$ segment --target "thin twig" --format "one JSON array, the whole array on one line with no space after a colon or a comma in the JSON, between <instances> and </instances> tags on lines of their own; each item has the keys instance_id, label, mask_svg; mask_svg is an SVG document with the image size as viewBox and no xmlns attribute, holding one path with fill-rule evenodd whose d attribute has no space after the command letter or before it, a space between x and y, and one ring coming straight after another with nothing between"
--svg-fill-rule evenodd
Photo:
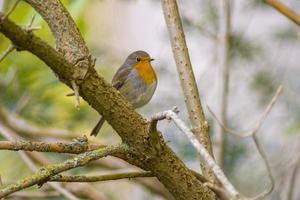
<instances>
[{"instance_id":1,"label":"thin twig","mask_svg":"<svg viewBox=\"0 0 300 200\"><path fill-rule=\"evenodd\" d=\"M265 110L262 114L255 126L250 131L244 132L238 131L230 128L225 125L215 114L211 109L208 105L207 107L212 116L225 131L231 134L241 137L247 137L251 136L257 132L261 126L263 122L272 109L276 102L278 98L281 95L283 88L281 84L276 91L276 92L272 99L268 105Z\"/></svg>"},{"instance_id":2,"label":"thin twig","mask_svg":"<svg viewBox=\"0 0 300 200\"><path fill-rule=\"evenodd\" d=\"M16 46L12 44L12 45L9 46L0 56L0 62L2 62L7 55L16 49ZM41 29L41 27L40 26L36 27L32 27L35 17L36 16L33 16L30 21L28 25L26 27L25 25L25 30L30 32L32 31ZM5 15L4 18L7 18L10 14L15 9L17 5L20 0L17 0L16 2L10 11L10 12Z\"/></svg>"},{"instance_id":3,"label":"thin twig","mask_svg":"<svg viewBox=\"0 0 300 200\"><path fill-rule=\"evenodd\" d=\"M23 179L0 190L0 198L8 196L10 194L15 192L32 186L38 184L40 185L48 181L50 177L65 171L82 166L83 166L93 161L101 158L121 151L122 152L126 151L127 147L123 144L120 145L111 147L109 147L103 148L89 152L84 153L77 156L62 163L49 165L40 169L40 170L33 174Z\"/></svg>"},{"instance_id":4,"label":"thin twig","mask_svg":"<svg viewBox=\"0 0 300 200\"><path fill-rule=\"evenodd\" d=\"M230 200L230 197L228 195L227 191L226 191L221 187L214 185L213 184L209 182L205 182L204 185L208 187L216 193L218 197L222 200Z\"/></svg>"},{"instance_id":5,"label":"thin twig","mask_svg":"<svg viewBox=\"0 0 300 200\"><path fill-rule=\"evenodd\" d=\"M170 110L157 114L157 116L165 115L166 120L167 119L172 119L176 125L189 139L192 144L196 149L199 154L201 155L202 159L210 168L214 173L218 179L222 184L228 193L232 198L239 199L243 199L243 198L235 188L229 181L223 172L221 168L217 165L215 161L202 144L198 141L196 137L185 124L177 115L176 113L171 110ZM160 119L165 119L161 117Z\"/></svg>"},{"instance_id":6,"label":"thin twig","mask_svg":"<svg viewBox=\"0 0 300 200\"><path fill-rule=\"evenodd\" d=\"M2 19L7 18L10 16L13 11L14 11L21 0L16 0L16 1L10 9L2 18Z\"/></svg>"},{"instance_id":7,"label":"thin twig","mask_svg":"<svg viewBox=\"0 0 300 200\"><path fill-rule=\"evenodd\" d=\"M267 171L267 173L269 177L271 183L269 189L267 189L260 193L260 194L253 198L253 200L260 200L264 199L273 191L275 183L274 178L272 174L271 166L270 165L268 161L267 156L263 149L261 144L260 144L258 139L255 133L254 135L253 133L252 138L259 153L266 167Z\"/></svg>"},{"instance_id":8,"label":"thin twig","mask_svg":"<svg viewBox=\"0 0 300 200\"><path fill-rule=\"evenodd\" d=\"M263 199L267 196L273 191L274 187L274 177L273 177L270 165L267 159L266 153L264 152L262 147L256 135L257 132L268 115L272 109L281 93L282 93L282 85L280 85L276 91L275 95L273 97L258 121L254 128L248 132L242 133L227 127L222 121L217 118L217 117L209 107L208 108L209 111L213 117L223 129L227 132L240 137L248 137L250 136L253 140L258 151L266 167L269 178L271 183L270 188L264 191L252 199L257 200Z\"/></svg>"},{"instance_id":9,"label":"thin twig","mask_svg":"<svg viewBox=\"0 0 300 200\"><path fill-rule=\"evenodd\" d=\"M71 83L75 96L75 106L78 110L80 106L80 99L79 94L78 87L73 79L72 81L71 79Z\"/></svg>"},{"instance_id":10,"label":"thin twig","mask_svg":"<svg viewBox=\"0 0 300 200\"><path fill-rule=\"evenodd\" d=\"M13 197L15 197L23 199L25 198L25 199L29 198L28 199L36 198L40 199L41 197L42 199L49 198L60 197L61 195L61 194L55 191L49 191L39 192L41 191L33 192L24 192L20 191L22 192L18 192L11 195Z\"/></svg>"},{"instance_id":11,"label":"thin twig","mask_svg":"<svg viewBox=\"0 0 300 200\"><path fill-rule=\"evenodd\" d=\"M76 197L71 193L65 189L58 183L49 183L49 184L52 188L56 190L63 195L68 199L73 200L78 200L78 198ZM30 157L24 152L19 152L19 153L21 157L27 165L33 172L37 171L37 168ZM2 126L0 122L0 131L5 138L11 140L12 140L16 137L19 137L11 130L6 127Z\"/></svg>"},{"instance_id":12,"label":"thin twig","mask_svg":"<svg viewBox=\"0 0 300 200\"><path fill-rule=\"evenodd\" d=\"M61 196L59 195L61 194L55 191L51 192L52 191L47 192L49 191L39 192L39 191L37 192L18 192L11 195L13 197L19 197L23 199L24 198L30 198L28 199L37 198L44 198L57 197Z\"/></svg>"},{"instance_id":13,"label":"thin twig","mask_svg":"<svg viewBox=\"0 0 300 200\"><path fill-rule=\"evenodd\" d=\"M60 193L68 199L71 200L80 200L70 192L64 188L62 187L60 183L56 183L51 182L47 183L54 189ZM21 156L21 157L29 168L34 172L38 171L38 169L31 159L26 153L27 152L19 152Z\"/></svg>"},{"instance_id":14,"label":"thin twig","mask_svg":"<svg viewBox=\"0 0 300 200\"><path fill-rule=\"evenodd\" d=\"M40 26L32 27L33 24L35 19L35 15L34 14L26 27L25 25L25 29L27 32L31 32L37 30L39 30L43 27Z\"/></svg>"},{"instance_id":15,"label":"thin twig","mask_svg":"<svg viewBox=\"0 0 300 200\"><path fill-rule=\"evenodd\" d=\"M16 49L14 45L10 45L0 56L0 62L2 62L5 58L7 56L9 56L7 55Z\"/></svg>"},{"instance_id":16,"label":"thin twig","mask_svg":"<svg viewBox=\"0 0 300 200\"><path fill-rule=\"evenodd\" d=\"M289 185L288 184L287 198L285 199L289 200L293 200L295 186L297 178L298 173L300 166L300 155L298 155L298 157L293 167L290 178Z\"/></svg>"},{"instance_id":17,"label":"thin twig","mask_svg":"<svg viewBox=\"0 0 300 200\"><path fill-rule=\"evenodd\" d=\"M126 173L118 173L106 175L92 176L69 176L57 175L50 178L49 181L56 182L94 182L105 181L123 179L128 179L142 177L152 177L154 176L152 172L128 172Z\"/></svg>"},{"instance_id":18,"label":"thin twig","mask_svg":"<svg viewBox=\"0 0 300 200\"><path fill-rule=\"evenodd\" d=\"M188 23L192 25L194 27L198 29L199 29L199 31L203 33L203 35L210 39L214 42L219 44L223 43L223 40L222 39L218 37L218 35L202 26L201 22L196 22L196 21L192 19L192 17L182 14L185 16L183 16L184 20L188 21Z\"/></svg>"},{"instance_id":19,"label":"thin twig","mask_svg":"<svg viewBox=\"0 0 300 200\"><path fill-rule=\"evenodd\" d=\"M264 0L264 2L268 4L274 8L282 14L287 17L299 26L300 24L300 16L295 11L288 7L284 4L278 0Z\"/></svg>"},{"instance_id":20,"label":"thin twig","mask_svg":"<svg viewBox=\"0 0 300 200\"><path fill-rule=\"evenodd\" d=\"M29 102L30 98L31 100L31 95L28 94L28 92L24 92L17 102L12 111L13 115L16 115L20 113L23 109Z\"/></svg>"},{"instance_id":21,"label":"thin twig","mask_svg":"<svg viewBox=\"0 0 300 200\"><path fill-rule=\"evenodd\" d=\"M8 127L14 131L21 134L21 135L25 135L28 137L35 137L33 138L42 137L60 138L67 139L73 138L80 135L79 133L76 133L65 130L59 129L45 128L36 126L29 122L21 118L20 116L16 115L10 113L6 110L0 104L0 121Z\"/></svg>"},{"instance_id":22,"label":"thin twig","mask_svg":"<svg viewBox=\"0 0 300 200\"><path fill-rule=\"evenodd\" d=\"M231 6L232 2L231 0L224 0L224 30L225 28L223 47L223 61L222 65L223 65L222 79L221 110L221 119L222 121L226 126L227 122L228 106L228 102L230 86L230 73L231 61L230 52L231 24L231 16L232 10ZM219 149L218 156L219 162L218 162L221 168L224 168L225 155L226 151L226 135L225 131L222 127L220 130L219 137Z\"/></svg>"}]
</instances>

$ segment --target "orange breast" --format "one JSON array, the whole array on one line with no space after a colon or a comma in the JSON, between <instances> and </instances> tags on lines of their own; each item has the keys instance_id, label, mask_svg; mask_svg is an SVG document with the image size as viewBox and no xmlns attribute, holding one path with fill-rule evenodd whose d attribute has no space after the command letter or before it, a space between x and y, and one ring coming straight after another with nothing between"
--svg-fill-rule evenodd
<instances>
[{"instance_id":1,"label":"orange breast","mask_svg":"<svg viewBox=\"0 0 300 200\"><path fill-rule=\"evenodd\" d=\"M137 71L142 80L146 83L145 84L149 85L156 81L157 80L155 72L152 67L149 61L142 61L144 62L140 62L133 66Z\"/></svg>"}]
</instances>

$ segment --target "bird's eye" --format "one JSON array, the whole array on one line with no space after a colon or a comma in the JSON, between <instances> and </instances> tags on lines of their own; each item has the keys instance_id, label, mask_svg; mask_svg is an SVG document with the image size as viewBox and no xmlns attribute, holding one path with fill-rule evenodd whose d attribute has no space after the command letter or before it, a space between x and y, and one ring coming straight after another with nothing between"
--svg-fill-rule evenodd
<instances>
[{"instance_id":1,"label":"bird's eye","mask_svg":"<svg viewBox=\"0 0 300 200\"><path fill-rule=\"evenodd\" d=\"M141 61L141 59L142 58L138 57L137 56L136 61L140 62L138 61Z\"/></svg>"}]
</instances>

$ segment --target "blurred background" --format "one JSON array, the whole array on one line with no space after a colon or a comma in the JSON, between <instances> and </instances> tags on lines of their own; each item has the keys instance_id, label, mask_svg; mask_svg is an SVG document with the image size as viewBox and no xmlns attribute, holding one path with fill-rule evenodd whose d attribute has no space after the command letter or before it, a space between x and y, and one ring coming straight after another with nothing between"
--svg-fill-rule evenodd
<instances>
[{"instance_id":1,"label":"blurred background","mask_svg":"<svg viewBox=\"0 0 300 200\"><path fill-rule=\"evenodd\" d=\"M257 0L245 1L233 1L231 7L231 27L228 53L229 65L229 82L227 116L228 126L243 131L247 131L253 128L274 94L278 86L282 83L284 92L258 132L258 136L268 156L276 182L275 189L267 199L287 199L292 176L295 182L295 189L300 187L300 174L294 173L300 158L300 68L299 63L300 47L300 29L295 24L272 8ZM169 109L176 105L180 110L180 117L189 125L183 94L180 85L164 19L160 1L140 0L62 0L64 4L75 20L92 54L97 60L95 68L106 80L110 81L115 71L124 61L129 53L136 50L145 50L155 59L153 65L157 73L159 81L157 90L151 102L143 108L137 111L148 119L152 114ZM46 141L70 140L84 134L87 136L99 118L98 114L83 101L79 111L74 106L74 98L65 96L72 91L61 83L43 62L27 52L19 52L13 51L0 64L0 139L5 141L7 136L16 134L27 139ZM221 115L222 93L224 82L224 36L226 32L224 6L224 1L210 0L194 0L186 1L178 1L191 59L203 106L210 125L210 132L216 157L218 158L220 128L207 110L207 104L219 116ZM253 196L269 186L269 182L265 168L251 139L243 139L228 135L226 142L224 169L230 180L245 195ZM77 190L90 191L78 196L84 199L156 199L171 198L153 177L134 180L124 180L95 183L91 188L89 184L64 185L69 191ZM185 136L171 123L164 121L159 123L159 127L168 143L189 167L200 172L198 156ZM4 185L14 182L33 172L16 152L0 151L0 175ZM42 26L42 29L34 32L50 44L56 46L47 24L26 2L20 2L10 18L20 25L27 25L34 14L36 17L33 26ZM108 158L93 165L68 172L74 174L99 174L134 168L119 160ZM28 199L66 199L45 186L39 191L35 186L11 199L26 199L28 194L50 194ZM121 140L109 125L105 124L98 137L89 140L103 144L116 144ZM50 153L42 154L27 154L33 161L37 167L48 162L60 162L69 156ZM284 0L285 4L300 14L300 3L296 0ZM0 11L5 12L14 4L14 0L0 0ZM6 50L11 43L4 36L0 34L0 53ZM293 199L300 199L300 190L294 189ZM9 118L13 124L10 130L4 129Z\"/></svg>"}]
</instances>

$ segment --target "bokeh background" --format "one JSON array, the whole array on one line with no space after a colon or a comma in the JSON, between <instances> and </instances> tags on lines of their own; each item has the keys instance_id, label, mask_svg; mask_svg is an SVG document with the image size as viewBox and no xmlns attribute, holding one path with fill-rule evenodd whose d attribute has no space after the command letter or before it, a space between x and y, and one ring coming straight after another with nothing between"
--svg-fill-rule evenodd
<instances>
[{"instance_id":1,"label":"bokeh background","mask_svg":"<svg viewBox=\"0 0 300 200\"><path fill-rule=\"evenodd\" d=\"M292 171L300 154L300 68L299 63L300 47L300 28L272 8L257 0L243 1L235 0L232 5L232 35L230 51L230 83L228 113L228 126L241 130L251 130L274 94L278 86L282 83L284 91L258 133L259 138L268 156L276 182L275 190L267 199L286 199ZM180 110L180 117L189 125L182 91L179 82L160 2L147 0L62 0L75 20L92 54L97 60L95 68L109 82L118 67L122 64L129 53L136 50L145 50L155 59L153 63L159 79L157 91L149 104L138 111L146 118L157 112L169 109L176 105ZM46 132L50 129L66 130L70 136L53 136L21 135L25 138L50 141L69 140L83 134L88 134L99 118L98 114L83 101L79 111L74 106L74 98L65 96L72 91L59 81L53 73L39 59L27 52L14 52L0 63L0 105L2 110ZM178 2L195 75L206 115L209 121L214 151L218 151L218 138L219 128L207 110L206 104L219 116L221 103L223 50L224 20L223 1L211 0L195 0L187 1L179 0ZM251 140L229 136L225 160L225 172L237 188L244 194L253 196L268 186L269 182L265 168ZM162 199L164 198L133 180L122 180L92 184L104 199ZM199 171L199 160L192 146L182 133L172 124L165 121L158 124L167 142L189 167ZM0 151L0 173L3 184L11 183L31 173L31 171L16 152ZM32 16L37 15L33 26L42 26L42 29L34 32L53 46L54 41L47 25L35 11L22 1L10 17L20 25L27 25ZM89 140L105 144L115 144L121 140L109 125L105 124L98 137ZM114 170L114 164L109 160L101 167L94 166L74 170L68 173L79 174L98 174ZM300 14L300 3L296 0L284 0L287 5ZM9 0L0 0L0 11L6 12L15 1ZM59 162L67 157L49 153L43 155L52 162ZM4 36L0 34L0 52L4 51L10 43ZM300 174L297 175L295 189L300 187ZM294 199L300 199L299 189L294 190ZM64 197L51 197L47 199L64 199ZM116 166L125 165L117 160ZM14 195L14 199L26 199ZM36 191L35 187L26 191ZM1 141L5 138L0 135Z\"/></svg>"}]
</instances>

